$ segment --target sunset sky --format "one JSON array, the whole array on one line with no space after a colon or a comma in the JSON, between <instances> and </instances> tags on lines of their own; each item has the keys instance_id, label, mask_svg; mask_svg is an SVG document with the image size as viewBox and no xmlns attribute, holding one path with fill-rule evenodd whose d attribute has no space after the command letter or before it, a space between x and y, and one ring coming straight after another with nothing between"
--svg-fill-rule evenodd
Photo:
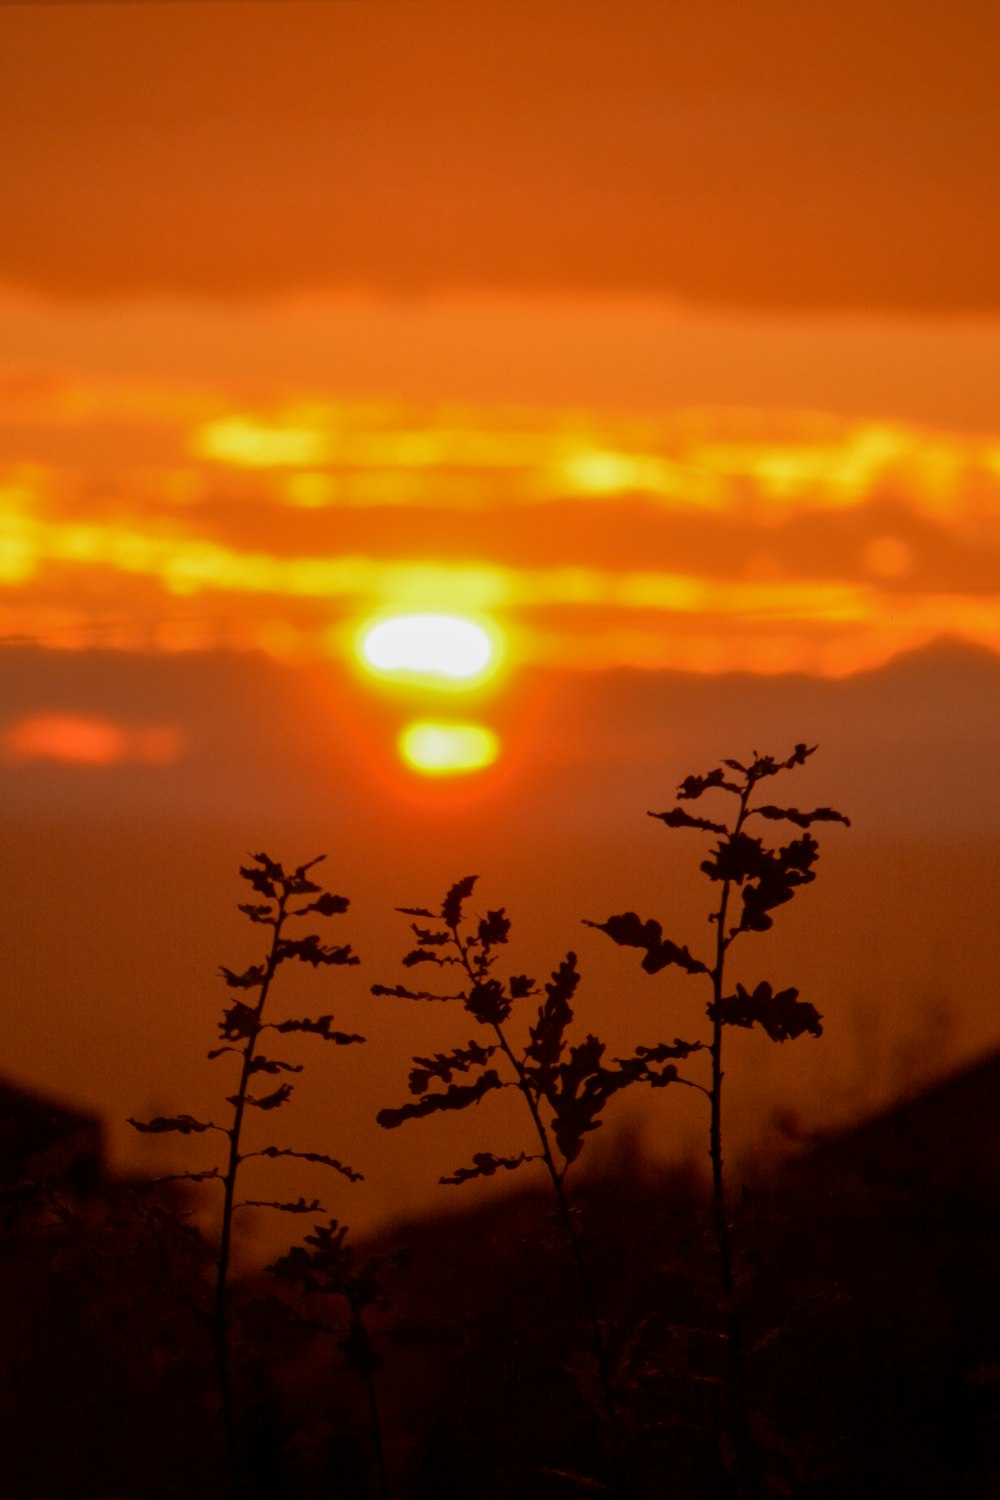
<instances>
[{"instance_id":1,"label":"sunset sky","mask_svg":"<svg viewBox=\"0 0 1000 1500\"><path fill-rule=\"evenodd\" d=\"M1000 744L992 655L1000 651L1000 10L993 0L804 3L794 0L153 0L0 3L0 671L0 772L9 816L34 828L45 813L195 818L218 796L244 850L258 835L245 824L269 796L232 749L253 660L286 692L287 737L309 755L329 732L352 799L390 797L403 844L426 837L408 771L388 772L407 718L483 721L501 749L475 813L503 863L533 794L560 767L603 795L619 773L641 818L653 769L668 798L692 755L737 754L727 732L806 736L821 694L831 739L830 801L840 772L883 830L918 832L916 808L962 746L966 829L998 798L982 784ZM479 620L504 647L499 674L475 693L396 695L358 665L358 632L373 619L435 611ZM649 705L693 674L710 689L736 671L767 684L727 721L722 698L667 733ZM914 651L926 665L927 690L879 675ZM457 792L447 833L457 857L470 806ZM17 1063L28 1077L44 1071L24 1023ZM22 954L23 1007L36 977ZM283 790L272 801L308 827ZM551 839L571 815L552 811ZM910 769L892 760L909 741Z\"/></svg>"}]
</instances>

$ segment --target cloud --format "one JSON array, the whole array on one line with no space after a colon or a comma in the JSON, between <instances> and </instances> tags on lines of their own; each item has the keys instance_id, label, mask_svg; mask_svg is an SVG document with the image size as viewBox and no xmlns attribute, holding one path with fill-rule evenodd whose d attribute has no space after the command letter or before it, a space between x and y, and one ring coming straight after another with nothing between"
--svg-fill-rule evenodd
<instances>
[{"instance_id":1,"label":"cloud","mask_svg":"<svg viewBox=\"0 0 1000 1500\"><path fill-rule=\"evenodd\" d=\"M0 467L0 633L64 645L151 649L256 648L281 657L347 657L357 621L378 610L497 612L516 638L512 659L572 666L685 665L841 673L949 632L1000 648L1000 437L967 435L898 421L853 420L817 412L710 408L659 413L338 402L316 395L257 405L174 385L123 388L78 377L52 405L51 386L37 385L37 422L18 428L19 462ZM90 435L100 452L68 463L59 443L67 430ZM10 405L24 412L21 388L11 381ZM136 444L123 458L123 432Z\"/></svg>"},{"instance_id":2,"label":"cloud","mask_svg":"<svg viewBox=\"0 0 1000 1500\"><path fill-rule=\"evenodd\" d=\"M47 712L21 715L0 732L0 758L9 765L41 760L92 768L101 768L127 763L161 766L171 764L183 754L183 741L179 731L169 726L129 726L101 716L67 712Z\"/></svg>"}]
</instances>

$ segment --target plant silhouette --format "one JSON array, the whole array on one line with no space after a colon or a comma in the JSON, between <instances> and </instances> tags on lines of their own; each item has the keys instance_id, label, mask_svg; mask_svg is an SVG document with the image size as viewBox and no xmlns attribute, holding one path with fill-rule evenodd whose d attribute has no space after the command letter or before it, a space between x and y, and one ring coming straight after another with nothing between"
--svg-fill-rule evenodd
<instances>
[{"instance_id":1,"label":"plant silhouette","mask_svg":"<svg viewBox=\"0 0 1000 1500\"><path fill-rule=\"evenodd\" d=\"M347 1332L339 1336L335 1328L317 1319L312 1325L337 1338L337 1346L347 1365L362 1380L367 1397L380 1500L388 1500L390 1492L376 1379L383 1362L366 1318L368 1311L387 1307L388 1299L378 1278L385 1268L401 1264L402 1255L373 1255L360 1259L352 1246L346 1243L347 1227L332 1217L326 1225L317 1224L303 1240L267 1268L274 1276L297 1287L305 1297L341 1298L348 1308Z\"/></svg>"},{"instance_id":2,"label":"plant silhouette","mask_svg":"<svg viewBox=\"0 0 1000 1500\"><path fill-rule=\"evenodd\" d=\"M356 1182L362 1175L329 1154L272 1145L242 1149L247 1109L270 1113L286 1105L294 1088L286 1079L266 1093L251 1093L256 1078L300 1073L303 1067L258 1051L263 1032L309 1034L339 1046L364 1042L360 1035L335 1030L331 1014L266 1022L263 1015L279 968L292 959L316 967L353 965L359 962L349 945L325 946L314 932L300 937L286 937L287 922L309 916L331 917L347 911L348 899L323 889L308 876L323 855L288 872L264 853L251 856L251 863L239 871L261 900L238 904L251 922L272 929L264 959L237 973L223 966L221 971L228 989L257 996L251 1000L235 998L225 1007L218 1025L222 1043L207 1054L211 1061L232 1054L240 1059L237 1088L225 1101L233 1108L229 1126L183 1114L127 1123L146 1134L219 1132L228 1139L224 1163L201 1171L182 1172L162 1181L220 1181L223 1193L215 1271L212 1323L230 1475L238 1489L238 1448L232 1384L230 1326L228 1295L234 1214L243 1207L268 1208L291 1214L324 1213L320 1201L235 1198L241 1166L252 1158L292 1158L328 1167Z\"/></svg>"},{"instance_id":3,"label":"plant silhouette","mask_svg":"<svg viewBox=\"0 0 1000 1500\"><path fill-rule=\"evenodd\" d=\"M600 1126L602 1113L610 1098L637 1081L662 1087L678 1079L676 1063L701 1045L682 1042L639 1048L633 1057L605 1063L605 1044L592 1034L572 1045L566 1034L573 1020L572 1000L579 982L576 954L570 952L548 980L526 1043L519 1050L511 1040L508 1025L515 1006L540 994L532 978L519 973L502 980L495 971L512 925L502 907L479 917L465 917L464 907L479 877L467 876L450 887L439 910L398 908L405 915L418 919L410 925L418 944L401 960L406 968L429 964L454 975L457 986L447 993L404 986L372 985L372 994L425 1002L457 1002L491 1038L428 1057L416 1057L408 1079L412 1102L379 1111L376 1121L386 1129L441 1111L463 1110L499 1088L516 1087L529 1111L539 1151L500 1156L488 1151L474 1153L472 1162L439 1179L445 1185L515 1170L528 1162L542 1161L548 1175L585 1306L604 1411L611 1415L615 1404L612 1378L603 1332L579 1237L565 1189L567 1172L582 1151L585 1136ZM507 1065L504 1080L494 1062ZM456 1083L456 1074L471 1079Z\"/></svg>"},{"instance_id":4,"label":"plant silhouette","mask_svg":"<svg viewBox=\"0 0 1000 1500\"><path fill-rule=\"evenodd\" d=\"M630 912L586 924L606 933L618 945L642 950L642 969L652 976L672 966L690 975L704 975L711 987L706 1009L710 1024L711 1083L704 1091L710 1102L709 1156L711 1161L713 1214L720 1262L720 1278L733 1358L736 1438L744 1493L756 1491L756 1463L749 1435L740 1323L735 1309L732 1241L726 1207L722 1119L723 1091L723 1038L726 1027L760 1028L776 1043L822 1033L822 1018L811 1004L799 1000L795 987L775 991L766 980L748 990L739 982L728 992L727 961L734 943L743 936L771 930L774 910L791 900L799 888L814 881L819 848L809 829L817 822L849 823L848 817L826 806L807 811L752 801L761 782L803 765L817 749L800 742L785 761L753 752L748 764L729 758L705 775L688 775L678 788L678 802L693 802L714 791L735 799L736 806L729 822L696 816L680 805L659 813L648 813L669 827L691 829L717 835L717 843L699 868L718 889L717 904L708 919L715 929L713 955L703 960L664 936L660 922ZM745 830L753 817L792 824L802 835L775 849ZM730 909L738 895L740 909L734 918Z\"/></svg>"}]
</instances>

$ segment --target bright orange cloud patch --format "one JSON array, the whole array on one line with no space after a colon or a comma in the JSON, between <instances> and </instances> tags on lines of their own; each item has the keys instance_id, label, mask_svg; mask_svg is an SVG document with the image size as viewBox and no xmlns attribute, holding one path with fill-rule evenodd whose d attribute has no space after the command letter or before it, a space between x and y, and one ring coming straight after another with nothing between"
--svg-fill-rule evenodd
<instances>
[{"instance_id":1,"label":"bright orange cloud patch","mask_svg":"<svg viewBox=\"0 0 1000 1500\"><path fill-rule=\"evenodd\" d=\"M166 765L178 759L183 751L182 737L175 729L165 726L139 728L126 726L103 717L69 713L48 713L25 716L17 720L4 731L0 740L4 760L10 763L44 760L97 768L128 762L157 766Z\"/></svg>"}]
</instances>

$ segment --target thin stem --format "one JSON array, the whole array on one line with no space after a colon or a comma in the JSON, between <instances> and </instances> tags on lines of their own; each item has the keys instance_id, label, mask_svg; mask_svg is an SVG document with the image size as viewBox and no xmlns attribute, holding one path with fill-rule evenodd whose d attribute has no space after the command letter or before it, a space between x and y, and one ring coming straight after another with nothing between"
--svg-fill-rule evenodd
<instances>
[{"instance_id":1,"label":"thin stem","mask_svg":"<svg viewBox=\"0 0 1000 1500\"><path fill-rule=\"evenodd\" d=\"M231 1257L235 1187L241 1158L239 1148L254 1053L261 1028L261 1020L271 983L277 968L279 945L289 893L284 889L279 895L271 947L266 960L258 1001L253 1014L253 1023L246 1040L238 1087L235 1095L233 1122L227 1133L229 1140L228 1164L224 1176L224 1193L215 1286L213 1326L220 1391L222 1416L230 1475L236 1481L237 1447L232 1388L227 1309L228 1276Z\"/></svg>"},{"instance_id":2,"label":"thin stem","mask_svg":"<svg viewBox=\"0 0 1000 1500\"><path fill-rule=\"evenodd\" d=\"M540 1113L536 1096L526 1076L523 1065L512 1050L499 1021L491 1024L501 1049L513 1068L519 1089L527 1103L541 1148L543 1161L548 1172L556 1199L560 1217L573 1259L590 1328L592 1345L596 1361L604 1408L609 1417L615 1414L615 1400L613 1386L596 1300L564 1188L565 1168L561 1174L556 1165L548 1131ZM473 985L478 981L469 959L468 952L456 925L450 929L465 971Z\"/></svg>"},{"instance_id":3,"label":"thin stem","mask_svg":"<svg viewBox=\"0 0 1000 1500\"><path fill-rule=\"evenodd\" d=\"M711 973L713 992L713 1026L711 1048L712 1067L710 1141L713 1190L713 1213L720 1266L720 1280L724 1296L726 1329L730 1349L736 1447L743 1496L750 1500L758 1493L756 1456L748 1425L745 1365L741 1324L733 1297L735 1283L731 1239L725 1204L724 1164L722 1145L722 1086L725 1074L722 1067L724 982L726 955L735 933L726 935L726 924L732 881L728 877L723 881L716 921L716 961ZM741 833L755 781L751 773L741 794L738 815L728 837L733 842Z\"/></svg>"},{"instance_id":4,"label":"thin stem","mask_svg":"<svg viewBox=\"0 0 1000 1500\"><path fill-rule=\"evenodd\" d=\"M367 1393L374 1451L378 1476L380 1500L391 1500L385 1457L381 1422L373 1369L368 1357L371 1342L359 1308L354 1301L350 1301L350 1312L357 1339L365 1354L363 1377Z\"/></svg>"},{"instance_id":5,"label":"thin stem","mask_svg":"<svg viewBox=\"0 0 1000 1500\"><path fill-rule=\"evenodd\" d=\"M710 1139L710 1156L712 1164L713 1196L717 1221L721 1225L720 1246L724 1243L723 1268L727 1291L731 1290L732 1272L724 1210L724 1185L722 1139L722 1086L724 1075L722 1064L723 1030L722 1011L725 983L725 960L733 935L727 935L726 926L732 881L727 877L723 882L718 910L715 916L716 928L716 962L710 973L713 990L713 1030L710 1050L712 1066ZM740 797L739 811L729 837L732 842L740 835L747 814L749 800L754 782L749 779Z\"/></svg>"}]
</instances>

